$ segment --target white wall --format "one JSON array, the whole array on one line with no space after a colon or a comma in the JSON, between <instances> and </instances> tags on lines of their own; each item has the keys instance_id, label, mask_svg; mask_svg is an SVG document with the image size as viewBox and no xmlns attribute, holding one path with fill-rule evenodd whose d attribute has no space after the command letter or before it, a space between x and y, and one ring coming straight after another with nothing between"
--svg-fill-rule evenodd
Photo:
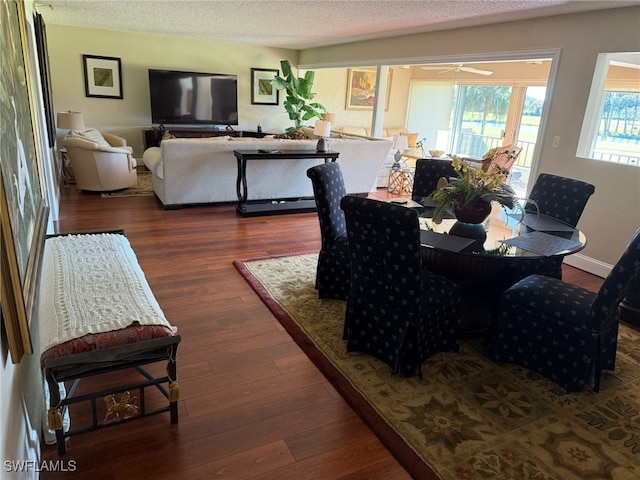
<instances>
[{"instance_id":1,"label":"white wall","mask_svg":"<svg viewBox=\"0 0 640 480\"><path fill-rule=\"evenodd\" d=\"M348 83L348 68L322 68L315 70L315 79L313 91L317 94L315 100L326 107L328 111L336 114L335 127L345 126L370 128L372 121L372 110L361 110L347 109L346 102ZM389 109L385 111L384 128L406 127L407 106L411 77L410 70L392 68L391 84L389 95Z\"/></svg>"},{"instance_id":2,"label":"white wall","mask_svg":"<svg viewBox=\"0 0 640 480\"><path fill-rule=\"evenodd\" d=\"M258 123L262 125L263 131L279 133L292 124L281 105L277 106L251 105L250 68L280 69L280 60L288 59L295 65L298 53L290 50L229 44L204 40L79 28L59 25L47 24L47 30L53 98L56 111L82 111L86 126L104 130L124 137L134 149L134 155L141 159L143 151L143 129L151 127L151 118L148 79L148 69L165 69L234 74L238 75L238 94L239 124L236 128L242 130L256 130ZM85 96L83 64L82 54L121 58L123 99L94 98ZM68 132L59 130L59 139ZM43 14L46 23L46 10Z\"/></svg>"},{"instance_id":3,"label":"white wall","mask_svg":"<svg viewBox=\"0 0 640 480\"><path fill-rule=\"evenodd\" d=\"M452 82L444 82L436 83L432 81L414 80L411 86L407 127L411 132L419 132L419 138L425 138L424 151L437 148L438 131L448 131L450 118L451 107L453 99L454 87ZM442 146L442 150L447 151L448 147Z\"/></svg>"},{"instance_id":4,"label":"white wall","mask_svg":"<svg viewBox=\"0 0 640 480\"><path fill-rule=\"evenodd\" d=\"M350 65L402 63L432 61L462 61L471 56L494 56L516 52L561 49L554 89L548 93L549 103L547 130L539 144L540 156L539 171L580 179L595 185L595 193L588 203L578 226L586 233L588 244L580 255L570 257L569 261L595 269L615 263L631 236L640 224L640 168L582 159L575 155L598 52L640 52L640 36L637 29L640 24L640 7L635 6L484 26L411 35L305 50L300 53L300 66L306 68L333 67ZM551 141L555 135L561 139L559 148L552 148Z\"/></svg>"}]
</instances>

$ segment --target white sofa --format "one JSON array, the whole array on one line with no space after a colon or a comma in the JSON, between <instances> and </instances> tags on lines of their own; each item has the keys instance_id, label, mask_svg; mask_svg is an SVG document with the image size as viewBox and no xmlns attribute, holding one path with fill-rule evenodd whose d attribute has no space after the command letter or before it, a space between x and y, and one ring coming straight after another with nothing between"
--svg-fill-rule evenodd
<instances>
[{"instance_id":1,"label":"white sofa","mask_svg":"<svg viewBox=\"0 0 640 480\"><path fill-rule=\"evenodd\" d=\"M216 137L211 138L170 139L161 141L161 147L151 147L144 152L143 161L152 174L154 192L166 208L177 208L183 205L200 204L237 201L236 181L237 177L237 162L233 150L306 150L315 151L317 140L262 139L244 138ZM312 186L305 170L323 160L308 159L304 160L284 160L248 161L246 173L248 189L248 200L271 200L285 198L313 197ZM392 143L389 139L349 138L330 138L331 150L340 153L338 160L341 166L348 194L365 193L375 190L378 172L390 152Z\"/></svg>"},{"instance_id":2,"label":"white sofa","mask_svg":"<svg viewBox=\"0 0 640 480\"><path fill-rule=\"evenodd\" d=\"M382 128L382 138L391 139L396 135L404 135L408 137L407 140L409 148L413 149L417 147L417 145L419 134L410 132L406 129L402 127L396 127L392 128ZM389 172L394 162L394 155L395 151L390 151L390 153L379 171L376 183L378 187L382 187L386 188L388 185ZM334 131L339 134L344 134L368 137L370 136L370 129L365 127L343 126L341 127L336 127Z\"/></svg>"}]
</instances>

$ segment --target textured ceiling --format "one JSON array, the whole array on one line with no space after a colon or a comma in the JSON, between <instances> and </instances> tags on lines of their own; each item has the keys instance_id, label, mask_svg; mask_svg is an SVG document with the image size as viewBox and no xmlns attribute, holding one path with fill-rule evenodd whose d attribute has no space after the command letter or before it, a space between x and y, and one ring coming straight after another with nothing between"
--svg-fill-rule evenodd
<instances>
[{"instance_id":1,"label":"textured ceiling","mask_svg":"<svg viewBox=\"0 0 640 480\"><path fill-rule=\"evenodd\" d=\"M113 30L198 38L227 42L298 49L397 35L438 30L616 7L640 5L640 0L422 0L149 0L36 0L36 6L47 24L57 24Z\"/></svg>"}]
</instances>

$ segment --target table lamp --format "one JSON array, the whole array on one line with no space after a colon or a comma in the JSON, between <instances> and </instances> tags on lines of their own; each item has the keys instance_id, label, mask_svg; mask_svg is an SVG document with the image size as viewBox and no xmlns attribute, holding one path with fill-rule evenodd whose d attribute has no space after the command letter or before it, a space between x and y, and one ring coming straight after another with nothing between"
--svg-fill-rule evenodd
<instances>
[{"instance_id":1,"label":"table lamp","mask_svg":"<svg viewBox=\"0 0 640 480\"><path fill-rule=\"evenodd\" d=\"M392 148L397 150L394 156L394 163L391 168L391 170L396 171L400 171L402 167L401 166L400 162L402 158L402 154L404 150L408 149L408 140L407 136L403 135L395 135L394 138Z\"/></svg>"},{"instance_id":2,"label":"table lamp","mask_svg":"<svg viewBox=\"0 0 640 480\"><path fill-rule=\"evenodd\" d=\"M326 137L330 136L331 128L331 122L320 120L316 122L313 132L313 134L319 136L320 138L318 141L316 149L319 152L329 152L329 143L326 139Z\"/></svg>"},{"instance_id":3,"label":"table lamp","mask_svg":"<svg viewBox=\"0 0 640 480\"><path fill-rule=\"evenodd\" d=\"M85 126L82 113L78 112L66 111L68 112L57 112L57 128L72 131L84 130Z\"/></svg>"},{"instance_id":4,"label":"table lamp","mask_svg":"<svg viewBox=\"0 0 640 480\"><path fill-rule=\"evenodd\" d=\"M327 113L323 113L322 116L322 120L325 121L332 123L330 124L335 124L336 116L336 114L334 113L329 112Z\"/></svg>"}]
</instances>

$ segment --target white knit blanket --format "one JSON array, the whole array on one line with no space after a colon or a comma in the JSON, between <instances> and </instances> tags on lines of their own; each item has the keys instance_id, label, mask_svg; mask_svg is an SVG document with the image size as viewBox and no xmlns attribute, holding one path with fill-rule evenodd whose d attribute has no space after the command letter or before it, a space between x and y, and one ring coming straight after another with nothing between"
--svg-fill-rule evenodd
<instances>
[{"instance_id":1,"label":"white knit blanket","mask_svg":"<svg viewBox=\"0 0 640 480\"><path fill-rule=\"evenodd\" d=\"M55 237L46 240L43 256L38 299L38 327L41 352L53 346L88 334L122 329L136 322L143 325L164 325L171 328L153 294L127 238L118 234L84 234Z\"/></svg>"}]
</instances>

